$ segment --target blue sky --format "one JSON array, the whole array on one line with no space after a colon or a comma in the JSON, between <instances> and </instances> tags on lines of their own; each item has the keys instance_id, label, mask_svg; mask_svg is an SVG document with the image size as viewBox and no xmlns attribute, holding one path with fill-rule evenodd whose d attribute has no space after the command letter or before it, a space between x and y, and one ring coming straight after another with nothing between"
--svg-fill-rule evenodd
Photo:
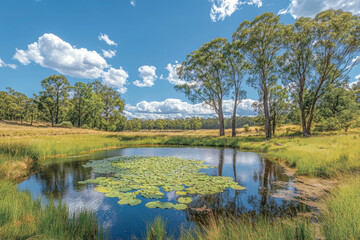
<instances>
[{"instance_id":1,"label":"blue sky","mask_svg":"<svg viewBox=\"0 0 360 240\"><path fill-rule=\"evenodd\" d=\"M11 87L30 96L41 90L40 81L52 74L64 74L72 84L78 81L88 82L98 79L107 84L118 88L127 104L126 113L129 117L173 117L190 116L200 112L205 116L213 115L212 111L204 108L201 104L195 105L189 103L183 94L174 91L173 86L178 80L173 71L177 61L182 62L188 54L197 49L204 43L218 37L225 37L229 39L240 23L247 19L252 20L255 16L267 11L277 13L282 10L281 21L285 23L292 23L297 16L311 16L322 10L341 7L356 14L360 14L360 3L350 4L354 1L284 0L161 0L79 0L75 1L65 0L1 0L0 8L0 90ZM240 107L240 113L247 114L250 110L251 103L258 98L256 91L249 87L245 86L248 93L247 99ZM359 73L359 67L353 70L350 75L352 82ZM228 108L232 109L229 101Z\"/></svg>"}]
</instances>

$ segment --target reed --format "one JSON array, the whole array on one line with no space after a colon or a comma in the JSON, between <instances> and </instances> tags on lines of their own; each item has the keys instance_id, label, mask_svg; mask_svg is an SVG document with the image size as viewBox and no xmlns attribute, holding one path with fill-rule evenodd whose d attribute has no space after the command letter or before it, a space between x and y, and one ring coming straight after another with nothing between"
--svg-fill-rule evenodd
<instances>
[{"instance_id":1,"label":"reed","mask_svg":"<svg viewBox=\"0 0 360 240\"><path fill-rule=\"evenodd\" d=\"M292 239L301 240L305 240L316 239L315 234L315 226L308 220L300 218L292 219L284 219L273 222L268 220L264 217L260 217L254 222L248 219L238 219L226 217L210 217L207 225L202 226L192 229L182 229L178 239L185 240L227 240L240 239L257 240L261 239L272 240L294 240ZM153 223L149 224L147 231L147 239L155 240L171 239L176 239L173 236L166 232L166 226L161 218L156 218Z\"/></svg>"},{"instance_id":2,"label":"reed","mask_svg":"<svg viewBox=\"0 0 360 240\"><path fill-rule=\"evenodd\" d=\"M71 215L65 204L60 203L56 204L52 201L43 208L40 199L34 201L28 192L18 192L15 184L7 181L0 181L0 239L87 239L102 239L105 237L104 232L98 225L97 219L94 213L87 211L83 209L76 212Z\"/></svg>"},{"instance_id":3,"label":"reed","mask_svg":"<svg viewBox=\"0 0 360 240\"><path fill-rule=\"evenodd\" d=\"M332 192L330 196L324 201L326 208L322 212L321 223L322 221L324 235L328 240L343 239L359 239L360 235L360 210L359 205L360 201L360 176L356 177L351 177L346 179L345 183L341 184L336 191Z\"/></svg>"}]
</instances>

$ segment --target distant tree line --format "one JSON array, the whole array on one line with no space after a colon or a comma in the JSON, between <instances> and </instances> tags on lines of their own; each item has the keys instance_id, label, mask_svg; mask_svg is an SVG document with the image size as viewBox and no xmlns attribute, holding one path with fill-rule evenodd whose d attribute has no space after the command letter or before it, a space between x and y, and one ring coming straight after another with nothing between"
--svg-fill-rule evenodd
<instances>
[{"instance_id":1,"label":"distant tree line","mask_svg":"<svg viewBox=\"0 0 360 240\"><path fill-rule=\"evenodd\" d=\"M96 81L87 84L80 82L75 83L72 87L63 75L52 75L45 79L41 83L42 89L37 96L35 93L32 97L28 97L24 94L17 92L10 88L5 91L0 91L0 119L13 120L28 121L31 125L35 121L41 121L50 122L52 126L63 125L114 131L123 129L126 122L125 116L123 116L124 102L119 93L113 88L105 86L98 81Z\"/></svg>"},{"instance_id":2,"label":"distant tree line","mask_svg":"<svg viewBox=\"0 0 360 240\"><path fill-rule=\"evenodd\" d=\"M218 38L206 43L198 49L189 54L186 59L177 70L178 74L186 83L174 87L179 91L183 92L193 103L201 102L211 107L218 114L220 136L225 134L225 122L223 112L223 101L225 97L231 97L234 101L232 121L232 136L236 136L236 111L238 104L247 96L242 86L245 82L259 92L261 102L254 105L264 125L266 137L271 138L277 126L291 116L294 123L299 123L302 127L302 135L310 136L314 121L326 129L332 129L341 126L346 129L352 124L359 113L359 101L356 102L357 86L350 90L348 84L348 74L360 61L360 17L341 10L328 10L318 14L313 18L300 18L290 25L285 25L279 22L280 18L272 13L265 13L257 17L252 21L244 21L233 35L232 41L228 42L225 38Z\"/></svg>"},{"instance_id":3,"label":"distant tree line","mask_svg":"<svg viewBox=\"0 0 360 240\"><path fill-rule=\"evenodd\" d=\"M140 130L151 130L155 129L159 130L174 129L183 130L214 129L218 128L218 118L213 118L205 119L197 117L193 117L173 119L127 119L123 114L124 102L119 93L113 88L102 85L98 80L87 84L78 82L71 86L66 78L61 75L53 75L41 81L42 89L39 93L29 97L8 87L6 91L0 91L0 119L9 120L18 120L21 124L25 121L30 123L31 125L35 122L49 122L52 126L73 127L71 126L111 131ZM240 117L236 119L238 127L245 124L254 125L256 121L253 117ZM231 128L231 121L227 118L226 123L227 128Z\"/></svg>"}]
</instances>

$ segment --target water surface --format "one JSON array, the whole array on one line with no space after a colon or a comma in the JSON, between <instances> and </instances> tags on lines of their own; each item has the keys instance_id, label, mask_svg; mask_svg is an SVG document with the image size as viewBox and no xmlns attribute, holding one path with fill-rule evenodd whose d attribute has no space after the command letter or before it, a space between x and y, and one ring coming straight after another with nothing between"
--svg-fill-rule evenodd
<instances>
[{"instance_id":1,"label":"water surface","mask_svg":"<svg viewBox=\"0 0 360 240\"><path fill-rule=\"evenodd\" d=\"M75 157L58 159L55 163L42 165L40 171L18 185L19 190L28 190L33 198L42 197L44 204L51 197L66 203L71 211L81 208L85 208L93 211L97 214L100 224L109 229L110 239L129 239L134 237L142 238L147 223L159 215L166 219L168 231L178 233L181 226L188 227L206 221L209 214L192 210L205 205L213 210L214 214L229 214L239 216L247 216L254 217L260 214L265 214L272 217L294 215L300 209L304 208L299 202L271 197L279 190L287 190L296 194L297 189L292 189L283 184L275 184L279 181L284 182L289 182L293 180L284 174L284 169L279 165L266 159L258 153L238 151L233 149L213 148L171 147L143 147L139 148L122 148L91 153ZM87 161L114 158L120 156L174 156L187 159L195 159L204 160L208 164L217 168L202 170L210 175L217 176L230 176L242 186L246 187L246 190L238 190L228 189L222 193L195 197L193 202L189 204L190 209L183 211L168 209L149 209L145 207L146 203L153 200L139 197L143 202L136 206L129 206L119 205L116 198L108 198L102 193L94 191L92 184L84 185L78 184L78 182L99 176L90 169L83 166ZM172 201L176 200L175 192L165 193L164 201Z\"/></svg>"}]
</instances>

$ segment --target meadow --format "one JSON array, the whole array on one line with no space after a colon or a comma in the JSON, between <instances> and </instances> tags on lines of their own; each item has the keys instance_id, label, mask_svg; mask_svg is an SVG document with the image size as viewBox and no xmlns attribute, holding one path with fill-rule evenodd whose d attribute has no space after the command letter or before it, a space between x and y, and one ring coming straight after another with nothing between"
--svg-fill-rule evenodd
<instances>
[{"instance_id":1,"label":"meadow","mask_svg":"<svg viewBox=\"0 0 360 240\"><path fill-rule=\"evenodd\" d=\"M40 200L33 201L28 193L18 192L15 183L27 176L33 171L33 166L51 161L54 156L75 155L85 152L108 148L126 146L155 145L175 145L221 147L229 147L243 150L261 152L271 159L282 162L289 167L294 169L296 174L314 178L326 178L346 181L340 181L334 190L322 199L317 226L320 230L316 230L314 224L307 219L300 217L295 218L290 221L282 220L277 223L271 223L263 219L258 220L253 224L241 224L230 218L212 220L210 225L199 229L183 229L182 239L213 239L220 235L226 239L238 238L261 239L314 239L316 235L324 236L328 239L357 239L360 235L360 214L358 207L360 196L360 181L357 173L360 168L360 129L351 129L347 133L341 132L316 133L310 138L298 137L299 127L294 125L281 127L276 137L268 141L257 127L253 127L248 130L238 129L238 137L217 137L217 130L175 131L169 130L110 133L85 129L56 128L44 126L21 126L17 124L0 122L0 215L2 220L0 224L0 238L13 239L24 239L29 237L48 238L62 232L64 238L81 239L87 236L98 238L104 230L99 227L94 216L91 212L81 211L74 215L69 215L66 206L61 204L56 206L52 203L47 208L41 208ZM163 239L172 235L165 232L163 220L158 219L148 227L147 239ZM53 224L45 229L33 223L45 220ZM12 196L16 196L16 201L11 201Z\"/></svg>"}]
</instances>

